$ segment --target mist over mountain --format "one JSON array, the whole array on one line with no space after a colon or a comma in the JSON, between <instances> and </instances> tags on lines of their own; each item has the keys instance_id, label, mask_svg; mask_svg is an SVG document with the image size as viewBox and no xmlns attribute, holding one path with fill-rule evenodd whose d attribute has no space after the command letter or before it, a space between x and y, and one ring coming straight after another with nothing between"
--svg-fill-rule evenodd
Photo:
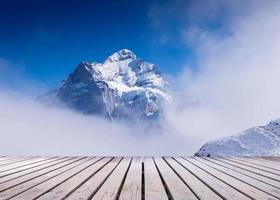
<instances>
[{"instance_id":1,"label":"mist over mountain","mask_svg":"<svg viewBox=\"0 0 280 200\"><path fill-rule=\"evenodd\" d=\"M142 123L143 121L151 123L155 122L173 131L165 119L170 113L164 116L164 112L170 107L174 106L169 94L173 92L167 90L168 83L162 76L157 66L138 57L131 51L127 49L123 49L114 53L110 56L102 63L92 62L81 62L71 74L56 88L39 97L39 100L52 105L69 108L83 114L99 116L113 120L120 120L138 122L142 127L146 125ZM280 121L271 121L268 125L255 127L236 135L208 142L200 148L200 150L194 155L201 156L265 156L278 155L280 152ZM175 114L173 120L178 121L179 112L189 105L182 105L182 102L187 102L188 98L179 99L180 107L174 110ZM184 127L184 133L190 131ZM178 101L178 95L173 97ZM191 120L184 117L184 121ZM162 130L156 131L160 134Z\"/></svg>"},{"instance_id":2,"label":"mist over mountain","mask_svg":"<svg viewBox=\"0 0 280 200\"><path fill-rule=\"evenodd\" d=\"M168 82L163 79L159 70L154 64L147 62L142 59L137 57L133 52L127 49L123 49L110 55L103 63L92 62L94 63L85 62L81 62L76 68L61 84L58 88L50 91L46 94L39 97L40 100L51 104L58 104L64 106L85 114L92 114L107 117L111 119L147 120L154 119L159 119L162 113L163 105L169 102L171 98L167 91Z\"/></svg>"}]
</instances>

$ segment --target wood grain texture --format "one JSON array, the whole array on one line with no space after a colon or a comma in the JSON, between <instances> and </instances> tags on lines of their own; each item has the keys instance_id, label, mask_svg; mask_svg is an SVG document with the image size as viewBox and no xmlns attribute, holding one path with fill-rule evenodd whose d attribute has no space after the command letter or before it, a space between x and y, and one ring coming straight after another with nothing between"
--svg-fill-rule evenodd
<instances>
[{"instance_id":1,"label":"wood grain texture","mask_svg":"<svg viewBox=\"0 0 280 200\"><path fill-rule=\"evenodd\" d=\"M104 200L115 199L118 197L118 193L120 190L122 186L122 183L126 176L126 173L129 168L132 158L128 157L124 158L123 158L121 162L107 179L105 183L102 186L92 198L94 200L100 200L100 199Z\"/></svg>"},{"instance_id":2,"label":"wood grain texture","mask_svg":"<svg viewBox=\"0 0 280 200\"><path fill-rule=\"evenodd\" d=\"M162 177L163 181L164 181L169 192L173 199L184 200L184 199L189 200L198 200L198 199L189 187L182 181L168 165L162 158L156 157L158 158L154 158L156 166L157 166L158 170Z\"/></svg>"},{"instance_id":3,"label":"wood grain texture","mask_svg":"<svg viewBox=\"0 0 280 200\"><path fill-rule=\"evenodd\" d=\"M117 199L124 200L199 200L220 200L224 199L235 200L245 200L249 199L266 200L280 200L280 161L279 157L260 157L256 158L238 157L93 157L95 156L87 157L35 156L23 157L25 156L0 156L0 200L16 199L14 200L37 199L51 200L56 199L87 200L89 199L104 200L113 200Z\"/></svg>"},{"instance_id":4,"label":"wood grain texture","mask_svg":"<svg viewBox=\"0 0 280 200\"><path fill-rule=\"evenodd\" d=\"M224 182L237 190L247 196L254 199L266 200L268 198L272 200L278 198L276 198L271 195L265 193L265 192L258 189L251 185L245 183L238 178L240 178L237 174L236 177L231 176L223 171L218 170L202 162L200 162L193 158L186 158L188 161L192 163L211 174L213 176L219 179L219 180L223 180Z\"/></svg>"},{"instance_id":5,"label":"wood grain texture","mask_svg":"<svg viewBox=\"0 0 280 200\"><path fill-rule=\"evenodd\" d=\"M119 164L121 162L122 158L121 157L117 157L113 159L104 167L94 176L89 179L82 185L78 188L69 196L64 197L64 198L73 200L80 199L78 200L83 200L92 198L97 191L102 187L103 183L105 183L107 179Z\"/></svg>"},{"instance_id":6,"label":"wood grain texture","mask_svg":"<svg viewBox=\"0 0 280 200\"><path fill-rule=\"evenodd\" d=\"M142 159L139 157L134 157L132 161L131 165L124 183L121 191L119 199L140 200L141 200L141 190L142 172Z\"/></svg>"},{"instance_id":7,"label":"wood grain texture","mask_svg":"<svg viewBox=\"0 0 280 200\"><path fill-rule=\"evenodd\" d=\"M205 184L201 181L189 171L182 166L172 158L168 157L169 158L165 158L166 161L170 166L187 185L189 186L199 199L204 200L213 199L217 200L221 200L222 198Z\"/></svg>"},{"instance_id":8,"label":"wood grain texture","mask_svg":"<svg viewBox=\"0 0 280 200\"><path fill-rule=\"evenodd\" d=\"M154 163L153 158L144 158L144 168L145 192L145 199L150 200L161 200L168 199L168 197L166 191L162 182L160 176Z\"/></svg>"}]
</instances>

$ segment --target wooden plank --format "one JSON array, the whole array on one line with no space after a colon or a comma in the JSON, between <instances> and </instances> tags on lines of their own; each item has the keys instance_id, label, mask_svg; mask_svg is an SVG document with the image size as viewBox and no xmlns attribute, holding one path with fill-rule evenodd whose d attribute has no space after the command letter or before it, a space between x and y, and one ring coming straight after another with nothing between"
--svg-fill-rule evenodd
<instances>
[{"instance_id":1,"label":"wooden plank","mask_svg":"<svg viewBox=\"0 0 280 200\"><path fill-rule=\"evenodd\" d=\"M250 164L252 163L245 161L247 162L240 160L238 160L234 158L230 157L225 157L227 158L223 158L240 164L241 164L246 166L254 168L260 170L273 174L279 176L279 181L280 179L280 171L267 168L260 166L255 165L257 164Z\"/></svg>"},{"instance_id":2,"label":"wooden plank","mask_svg":"<svg viewBox=\"0 0 280 200\"><path fill-rule=\"evenodd\" d=\"M280 163L278 158L224 157L205 157L185 158L159 157L155 158L149 157L143 159L139 157L130 158L112 157L97 158L91 157L23 157L25 156L14 157L0 156L0 189L0 199L77 199L81 200L86 199L119 199L124 200L129 199L134 200L147 199L145 200L170 199L217 200L226 199L234 200L261 199L280 199L280 175L276 174L280 172Z\"/></svg>"},{"instance_id":3,"label":"wooden plank","mask_svg":"<svg viewBox=\"0 0 280 200\"><path fill-rule=\"evenodd\" d=\"M161 200L168 199L168 197L162 182L153 160L154 159L147 157L149 158L144 158L144 180L145 196L145 200Z\"/></svg>"},{"instance_id":4,"label":"wooden plank","mask_svg":"<svg viewBox=\"0 0 280 200\"><path fill-rule=\"evenodd\" d=\"M216 170L224 173L247 184L270 195L276 198L280 198L280 190L265 183L252 178L235 171L222 166L216 164L209 161L208 160L197 157L195 157L196 160Z\"/></svg>"},{"instance_id":5,"label":"wooden plank","mask_svg":"<svg viewBox=\"0 0 280 200\"><path fill-rule=\"evenodd\" d=\"M254 161L254 163L258 162L262 165L263 165L274 168L274 169L279 170L280 170L279 167L280 169L280 162L264 159L253 157L255 158L245 157L247 158L243 158L251 162L252 161Z\"/></svg>"},{"instance_id":6,"label":"wooden plank","mask_svg":"<svg viewBox=\"0 0 280 200\"><path fill-rule=\"evenodd\" d=\"M6 157L2 157L0 163L3 161L12 160L14 160L24 158L24 156L4 156Z\"/></svg>"},{"instance_id":7,"label":"wooden plank","mask_svg":"<svg viewBox=\"0 0 280 200\"><path fill-rule=\"evenodd\" d=\"M206 184L210 188L214 191L221 196L226 199L233 200L248 200L252 198L250 198L242 193L238 191L234 188L228 184L227 184L216 177L196 166L190 162L182 158L176 158L176 160L192 173L194 175L197 177Z\"/></svg>"},{"instance_id":8,"label":"wooden plank","mask_svg":"<svg viewBox=\"0 0 280 200\"><path fill-rule=\"evenodd\" d=\"M105 158L98 159L95 163L84 170L75 176L69 179L63 183L53 189L47 193L43 196L42 196L38 199L62 199L68 196L78 188L82 185L89 179L92 177L108 163L113 158L109 157L105 157Z\"/></svg>"},{"instance_id":9,"label":"wooden plank","mask_svg":"<svg viewBox=\"0 0 280 200\"><path fill-rule=\"evenodd\" d=\"M18 173L25 170L41 165L45 163L52 162L56 160L62 159L62 157L60 158L53 158L47 159L32 163L16 167L12 168L6 168L2 167L4 168L0 168L4 170L0 172L0 178L1 178L10 174L17 173Z\"/></svg>"},{"instance_id":10,"label":"wooden plank","mask_svg":"<svg viewBox=\"0 0 280 200\"><path fill-rule=\"evenodd\" d=\"M260 160L269 161L274 163L276 163L274 162L279 163L280 161L279 157L256 157L256 159Z\"/></svg>"},{"instance_id":11,"label":"wooden plank","mask_svg":"<svg viewBox=\"0 0 280 200\"><path fill-rule=\"evenodd\" d=\"M82 186L90 179L94 176L101 170L103 169L103 167L107 165L112 159L111 157L106 157L102 159L97 163L80 173L79 175L72 178L67 181L40 198L41 199L64 199L70 195L76 190Z\"/></svg>"},{"instance_id":12,"label":"wooden plank","mask_svg":"<svg viewBox=\"0 0 280 200\"><path fill-rule=\"evenodd\" d=\"M4 166L0 167L0 177L3 175L1 175L4 171L4 173L8 171L17 171L21 170L22 167L33 165L37 163L39 163L53 159L53 158L49 157L51 158L38 157L40 158L37 158L33 160L24 161L17 163L11 167L12 166Z\"/></svg>"},{"instance_id":13,"label":"wooden plank","mask_svg":"<svg viewBox=\"0 0 280 200\"><path fill-rule=\"evenodd\" d=\"M15 159L3 161L4 162L0 163L0 167L7 166L11 166L13 164L24 161L29 160L36 158L38 157L34 157L30 156L31 157L20 157Z\"/></svg>"},{"instance_id":14,"label":"wooden plank","mask_svg":"<svg viewBox=\"0 0 280 200\"><path fill-rule=\"evenodd\" d=\"M183 182L167 164L160 156L160 158L156 157L158 158L154 158L155 163L158 170L167 187L170 194L171 197L172 195L172 199L183 200L196 200L198 199L194 194L190 188Z\"/></svg>"},{"instance_id":15,"label":"wooden plank","mask_svg":"<svg viewBox=\"0 0 280 200\"><path fill-rule=\"evenodd\" d=\"M0 178L0 185L3 183L8 181L14 179L18 178L31 173L34 173L42 169L44 169L48 167L53 166L56 164L61 163L67 160L69 160L72 158L66 157L65 158L61 158L49 161L45 161L45 162L33 167L29 167L31 168L25 166L25 168L19 168L11 170L6 171L1 173Z\"/></svg>"},{"instance_id":16,"label":"wooden plank","mask_svg":"<svg viewBox=\"0 0 280 200\"><path fill-rule=\"evenodd\" d=\"M215 200L222 200L222 198L217 194L190 172L173 159L173 158L168 157L163 159L167 160L166 161L172 168L181 178L192 190L200 200L210 200L208 199Z\"/></svg>"},{"instance_id":17,"label":"wooden plank","mask_svg":"<svg viewBox=\"0 0 280 200\"><path fill-rule=\"evenodd\" d=\"M120 162L122 158L121 157L117 157L112 160L96 174L88 180L82 185L78 188L71 194L68 196L63 197L62 199L68 199L75 200L79 199L80 200L85 200L87 199L97 192L97 191L102 185L110 175Z\"/></svg>"},{"instance_id":18,"label":"wooden plank","mask_svg":"<svg viewBox=\"0 0 280 200\"><path fill-rule=\"evenodd\" d=\"M242 169L244 169L257 174L265 177L270 178L274 180L279 181L280 179L280 177L277 175L261 170L258 169L250 166L244 165L245 164L235 162L231 160L219 157L215 157L215 159L222 161L226 163L231 164Z\"/></svg>"},{"instance_id":19,"label":"wooden plank","mask_svg":"<svg viewBox=\"0 0 280 200\"><path fill-rule=\"evenodd\" d=\"M92 198L92 200L101 200L99 199L105 200L116 199L118 196L123 182L127 171L131 162L132 158L130 157L125 157L120 163L102 186Z\"/></svg>"},{"instance_id":20,"label":"wooden plank","mask_svg":"<svg viewBox=\"0 0 280 200\"><path fill-rule=\"evenodd\" d=\"M268 194L237 179L232 177L225 173L217 170L211 167L210 167L203 163L198 161L193 158L184 158L188 161L211 174L213 176L219 179L224 181L224 182L233 187L237 190L250 197L254 199L265 200L269 199L274 200L278 199L274 197L273 196Z\"/></svg>"},{"instance_id":21,"label":"wooden plank","mask_svg":"<svg viewBox=\"0 0 280 200\"><path fill-rule=\"evenodd\" d=\"M280 163L267 161L265 160L260 160L253 158L240 158L241 160L254 164L268 168L273 169L279 171L280 171Z\"/></svg>"},{"instance_id":22,"label":"wooden plank","mask_svg":"<svg viewBox=\"0 0 280 200\"><path fill-rule=\"evenodd\" d=\"M39 174L31 179L14 186L10 187L2 192L0 194L0 199L9 199L14 197L26 191L55 177L69 170L86 162L92 158L76 157L62 164L58 164L57 167L50 168L48 171L43 174Z\"/></svg>"},{"instance_id":23,"label":"wooden plank","mask_svg":"<svg viewBox=\"0 0 280 200\"><path fill-rule=\"evenodd\" d=\"M81 159L80 157L75 157L73 158L69 158L69 159L65 161L49 167L45 168L42 170L38 171L34 173L31 173L25 176L20 177L16 179L10 180L12 181L5 182L1 184L0 185L0 192L4 191L13 187L34 179L35 178L39 177L53 171L57 169L59 169L73 162L75 162Z\"/></svg>"},{"instance_id":24,"label":"wooden plank","mask_svg":"<svg viewBox=\"0 0 280 200\"><path fill-rule=\"evenodd\" d=\"M234 158L232 157L230 158L236 160L240 162L244 162L248 164L253 166L262 168L262 169L270 171L271 169L273 174L274 173L280 174L280 162L278 165L274 164L268 164L264 161L265 162L262 162L258 160L252 159L254 158L248 158L238 157Z\"/></svg>"},{"instance_id":25,"label":"wooden plank","mask_svg":"<svg viewBox=\"0 0 280 200\"><path fill-rule=\"evenodd\" d=\"M37 157L30 160L27 160L23 161L13 164L15 166L12 166L12 169L23 166L23 165L27 165L39 162L45 160L51 159L55 157ZM9 166L1 166L0 169L0 174L3 171L11 169Z\"/></svg>"},{"instance_id":26,"label":"wooden plank","mask_svg":"<svg viewBox=\"0 0 280 200\"><path fill-rule=\"evenodd\" d=\"M4 156L0 158L0 163L1 165L2 161L10 160L19 158L19 156Z\"/></svg>"},{"instance_id":27,"label":"wooden plank","mask_svg":"<svg viewBox=\"0 0 280 200\"><path fill-rule=\"evenodd\" d=\"M4 164L10 163L22 160L31 159L39 156L17 156L15 157L14 157L4 160L0 162L0 166L2 166Z\"/></svg>"},{"instance_id":28,"label":"wooden plank","mask_svg":"<svg viewBox=\"0 0 280 200\"><path fill-rule=\"evenodd\" d=\"M142 172L142 159L139 157L133 157L133 159L129 170L123 186L121 191L119 199L122 200L127 200L125 199L134 200L141 200L141 190Z\"/></svg>"},{"instance_id":29,"label":"wooden plank","mask_svg":"<svg viewBox=\"0 0 280 200\"><path fill-rule=\"evenodd\" d=\"M260 175L249 171L247 170L242 169L233 165L223 162L214 158L203 157L203 159L205 159L209 161L222 166L235 171L250 177L256 179L256 180L264 182L270 185L279 189L280 189L280 182Z\"/></svg>"},{"instance_id":30,"label":"wooden plank","mask_svg":"<svg viewBox=\"0 0 280 200\"><path fill-rule=\"evenodd\" d=\"M81 173L93 166L100 160L103 158L97 157L89 159L81 164L65 172L34 187L28 190L13 198L14 200L29 199L62 199L58 196L62 195L61 192L67 192L67 188L63 188L66 190L61 190L61 186L61 185L65 186L64 183L69 180L70 180L75 177L79 177ZM60 187L58 190L57 191L57 187ZM74 183L75 185L75 182L71 182ZM55 193L58 192L57 194Z\"/></svg>"}]
</instances>

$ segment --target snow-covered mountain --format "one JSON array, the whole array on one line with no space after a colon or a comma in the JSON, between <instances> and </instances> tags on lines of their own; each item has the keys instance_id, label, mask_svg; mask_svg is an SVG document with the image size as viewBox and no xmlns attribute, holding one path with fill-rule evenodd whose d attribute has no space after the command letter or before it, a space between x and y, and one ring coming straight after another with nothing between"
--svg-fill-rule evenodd
<instances>
[{"instance_id":1,"label":"snow-covered mountain","mask_svg":"<svg viewBox=\"0 0 280 200\"><path fill-rule=\"evenodd\" d=\"M251 128L239 134L232 136L209 142L202 146L199 151L194 155L199 156L273 156L280 155L280 119L272 121L268 124L264 126L259 126Z\"/></svg>"},{"instance_id":2,"label":"snow-covered mountain","mask_svg":"<svg viewBox=\"0 0 280 200\"><path fill-rule=\"evenodd\" d=\"M103 63L95 63L82 62L77 67L61 84L58 88L53 90L42 96L39 99L52 104L61 104L86 114L96 114L110 117L112 119L134 119L132 120L157 118L160 116L162 105L168 102L171 98L167 93L166 89L167 83L162 77L160 72L155 65L137 57L133 52L127 49L122 49L108 57Z\"/></svg>"}]
</instances>

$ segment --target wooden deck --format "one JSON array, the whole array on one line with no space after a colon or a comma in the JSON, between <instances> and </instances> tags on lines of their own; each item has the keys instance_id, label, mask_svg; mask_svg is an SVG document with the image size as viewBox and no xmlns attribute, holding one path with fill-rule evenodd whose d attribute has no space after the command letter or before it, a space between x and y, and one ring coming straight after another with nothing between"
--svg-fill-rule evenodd
<instances>
[{"instance_id":1,"label":"wooden deck","mask_svg":"<svg viewBox=\"0 0 280 200\"><path fill-rule=\"evenodd\" d=\"M70 199L75 200L90 199L94 199L98 200L103 199L155 200L174 199L207 200L224 199L234 200L265 199L280 199L280 158L248 158L216 157L212 158L192 157L78 157L44 157L40 156L26 157L10 157L0 156L0 199L18 199L22 200L37 199Z\"/></svg>"}]
</instances>

